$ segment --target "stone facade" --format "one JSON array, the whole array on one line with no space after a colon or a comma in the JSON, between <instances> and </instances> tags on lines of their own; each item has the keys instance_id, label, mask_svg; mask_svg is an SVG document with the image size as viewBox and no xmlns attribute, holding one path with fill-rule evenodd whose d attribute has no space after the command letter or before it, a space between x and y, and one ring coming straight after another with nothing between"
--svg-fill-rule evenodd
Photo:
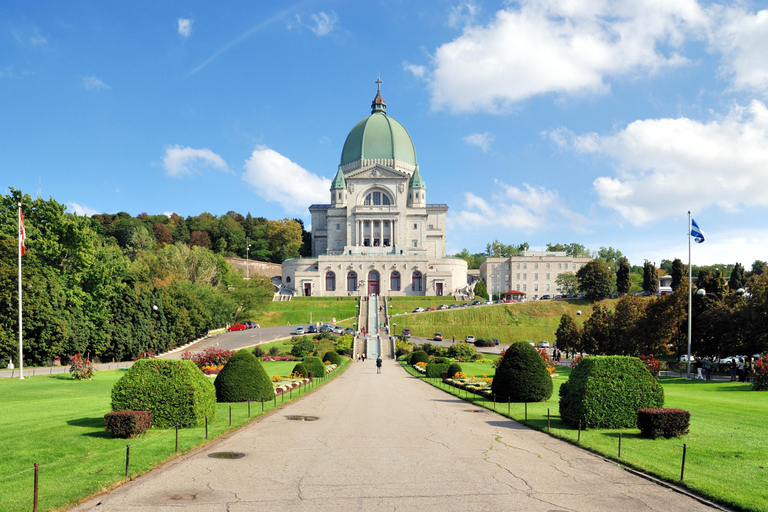
<instances>
[{"instance_id":1,"label":"stone facade","mask_svg":"<svg viewBox=\"0 0 768 512\"><path fill-rule=\"evenodd\" d=\"M467 266L464 260L446 257L446 214L449 206L442 204L427 204L427 187L420 174L412 140L404 127L386 115L386 107L379 90L372 105L372 114L359 122L347 136L339 167L330 189L330 204L311 204L312 232L312 257L288 260L283 263L283 285L285 292L300 295L332 296L381 294L386 295L450 295L467 286Z\"/></svg>"},{"instance_id":2,"label":"stone facade","mask_svg":"<svg viewBox=\"0 0 768 512\"><path fill-rule=\"evenodd\" d=\"M569 256L564 252L532 251L524 251L522 254L505 258L488 258L481 264L480 274L485 283L489 293L495 295L514 290L523 292L527 298L535 299L545 295L553 296L561 292L556 283L557 277L562 273L574 273L593 258L578 258Z\"/></svg>"}]
</instances>

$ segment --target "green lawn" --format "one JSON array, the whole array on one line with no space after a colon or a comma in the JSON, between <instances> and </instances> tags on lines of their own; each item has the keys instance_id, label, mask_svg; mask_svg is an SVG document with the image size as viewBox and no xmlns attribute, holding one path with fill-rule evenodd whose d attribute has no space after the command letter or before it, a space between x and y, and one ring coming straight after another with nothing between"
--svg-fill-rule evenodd
<instances>
[{"instance_id":1,"label":"green lawn","mask_svg":"<svg viewBox=\"0 0 768 512\"><path fill-rule=\"evenodd\" d=\"M264 327L303 324L314 322L330 322L334 317L339 321L357 316L357 300L353 297L326 298L322 297L295 297L291 301L275 302L267 302L256 312L251 315L249 319Z\"/></svg>"},{"instance_id":2,"label":"green lawn","mask_svg":"<svg viewBox=\"0 0 768 512\"><path fill-rule=\"evenodd\" d=\"M130 444L130 476L135 477L176 456L175 449L175 430L152 429L143 437L131 440L117 439L104 430L103 415L110 411L110 395L112 386L125 372L121 370L98 372L92 381L74 381L68 374L30 377L24 380L0 379L0 452L2 456L0 467L0 511L32 510L33 496L33 463L39 463L39 511L46 511L64 507L125 480L125 460L126 444ZM262 414L262 403L252 403L250 419L247 403L219 403L217 409L217 419L209 424L209 441L244 425ZM179 454L206 443L204 427L179 430ZM295 362L264 362L268 375L285 375L292 370ZM286 395L277 399L278 407L292 398ZM265 413L275 408L275 402L264 403ZM232 426L228 425L230 404L232 408ZM292 399L299 394L294 389ZM331 377L342 373L337 370Z\"/></svg>"},{"instance_id":3,"label":"green lawn","mask_svg":"<svg viewBox=\"0 0 768 512\"><path fill-rule=\"evenodd\" d=\"M768 512L768 444L765 421L768 416L768 393L750 391L750 384L715 381L688 381L678 378L660 378L665 392L665 407L680 408L691 411L691 432L680 439L647 439L640 437L638 429L594 429L581 432L580 446L680 485L683 443L687 445L684 485L702 495L725 504L753 511ZM576 443L578 431L560 421L558 405L560 385L569 377L570 367L558 367L553 396L548 402L528 404L528 425L539 430L547 431L547 410L550 412L551 435ZM521 422L525 417L525 404L495 404L495 411ZM442 384L439 380L430 380L433 384L455 395L465 398L466 392ZM481 376L485 367L475 368L473 364L461 363L466 374ZM494 409L493 403L471 394L466 398L475 404ZM619 433L622 433L621 458L617 458ZM411 369L407 368L413 375L419 375Z\"/></svg>"},{"instance_id":4,"label":"green lawn","mask_svg":"<svg viewBox=\"0 0 768 512\"><path fill-rule=\"evenodd\" d=\"M497 338L504 344L520 341L539 341L546 340L552 343L562 315L569 312L581 326L592 311L591 301L569 300L567 301L543 301L468 307L457 309L414 314L409 312L414 308L407 309L408 314L400 314L392 317L391 322L397 324L397 333L401 332L402 328L410 328L414 336L431 337L436 332L441 332L445 340L454 336L458 340L463 340L468 335L473 335L479 338ZM613 310L614 301L609 300L602 303ZM576 310L582 310L582 315L576 316Z\"/></svg>"}]
</instances>

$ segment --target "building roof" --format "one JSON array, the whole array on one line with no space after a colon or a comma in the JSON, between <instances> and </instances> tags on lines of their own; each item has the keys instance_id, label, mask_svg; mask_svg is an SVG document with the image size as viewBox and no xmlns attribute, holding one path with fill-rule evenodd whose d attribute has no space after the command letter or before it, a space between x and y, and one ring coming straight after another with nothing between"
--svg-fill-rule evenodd
<instances>
[{"instance_id":1,"label":"building roof","mask_svg":"<svg viewBox=\"0 0 768 512\"><path fill-rule=\"evenodd\" d=\"M418 189L427 189L424 181L421 177L417 166L410 179L409 184L409 188Z\"/></svg>"},{"instance_id":2,"label":"building roof","mask_svg":"<svg viewBox=\"0 0 768 512\"><path fill-rule=\"evenodd\" d=\"M339 169L333 181L331 186L331 190L344 189L346 188L346 184L343 172Z\"/></svg>"},{"instance_id":3,"label":"building roof","mask_svg":"<svg viewBox=\"0 0 768 512\"><path fill-rule=\"evenodd\" d=\"M344 144L340 162L340 167L361 160L394 160L411 165L417 165L415 149L411 138L406 129L398 121L386 115L386 104L378 91L373 103L371 115L363 119L355 125L349 133Z\"/></svg>"}]
</instances>

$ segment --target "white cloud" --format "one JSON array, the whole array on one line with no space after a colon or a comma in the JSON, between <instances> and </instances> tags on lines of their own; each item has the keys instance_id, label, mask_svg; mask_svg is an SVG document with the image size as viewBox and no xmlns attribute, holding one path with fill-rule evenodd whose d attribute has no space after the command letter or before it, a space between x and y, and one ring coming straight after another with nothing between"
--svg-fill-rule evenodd
<instances>
[{"instance_id":1,"label":"white cloud","mask_svg":"<svg viewBox=\"0 0 768 512\"><path fill-rule=\"evenodd\" d=\"M88 90L95 90L110 89L111 87L106 84L99 78L95 76L87 76L83 78L83 86Z\"/></svg>"},{"instance_id":2,"label":"white cloud","mask_svg":"<svg viewBox=\"0 0 768 512\"><path fill-rule=\"evenodd\" d=\"M487 153L490 149L491 143L495 140L495 136L489 132L483 133L477 133L466 136L462 139L465 143L471 146L479 147L482 151Z\"/></svg>"},{"instance_id":3,"label":"white cloud","mask_svg":"<svg viewBox=\"0 0 768 512\"><path fill-rule=\"evenodd\" d=\"M575 151L607 156L615 162L617 177L599 177L593 183L601 204L616 211L630 223L640 225L688 210L697 212L715 204L726 211L736 211L745 206L768 206L768 171L768 109L760 101L752 101L748 107L735 107L727 115L706 123L686 118L637 120L616 134L603 136L593 133L572 137L568 143ZM566 138L561 130L555 137L563 145Z\"/></svg>"},{"instance_id":4,"label":"white cloud","mask_svg":"<svg viewBox=\"0 0 768 512\"><path fill-rule=\"evenodd\" d=\"M551 93L563 95L603 94L609 90L608 77L652 72L664 66L678 66L689 62L677 52L687 37L696 37L708 21L696 0L681 0L673 2L608 0L595 2L548 0L523 0L517 9L513 7L497 12L495 17L487 26L468 26L458 38L437 48L433 60L434 70L430 78L433 108L449 108L453 112L478 111L497 112L507 110L515 103L537 95Z\"/></svg>"},{"instance_id":5,"label":"white cloud","mask_svg":"<svg viewBox=\"0 0 768 512\"><path fill-rule=\"evenodd\" d=\"M68 204L70 212L76 214L80 216L91 216L102 213L101 211L91 208L87 206L72 202L66 204Z\"/></svg>"},{"instance_id":6,"label":"white cloud","mask_svg":"<svg viewBox=\"0 0 768 512\"><path fill-rule=\"evenodd\" d=\"M276 202L280 204L286 212L293 214L304 214L309 205L315 203L328 203L331 183L329 179L313 174L279 153L265 146L256 146L251 156L245 163L243 178L248 184L252 186L257 195L268 201Z\"/></svg>"},{"instance_id":7,"label":"white cloud","mask_svg":"<svg viewBox=\"0 0 768 512\"><path fill-rule=\"evenodd\" d=\"M425 66L412 64L406 61L404 61L402 65L403 70L407 71L411 73L418 78L422 78L427 74L427 69Z\"/></svg>"},{"instance_id":8,"label":"white cloud","mask_svg":"<svg viewBox=\"0 0 768 512\"><path fill-rule=\"evenodd\" d=\"M166 152L163 158L163 166L167 175L175 177L193 174L199 172L201 168L210 167L220 170L229 171L228 167L224 159L207 148L199 149L175 145L165 147Z\"/></svg>"},{"instance_id":9,"label":"white cloud","mask_svg":"<svg viewBox=\"0 0 768 512\"><path fill-rule=\"evenodd\" d=\"M315 24L308 27L317 35L321 37L330 33L336 26L339 20L338 15L333 11L326 13L322 11L318 13L313 13L310 17Z\"/></svg>"},{"instance_id":10,"label":"white cloud","mask_svg":"<svg viewBox=\"0 0 768 512\"><path fill-rule=\"evenodd\" d=\"M38 26L27 26L29 27L15 28L11 31L14 37L19 43L27 43L33 46L41 46L48 43L48 39L40 33Z\"/></svg>"},{"instance_id":11,"label":"white cloud","mask_svg":"<svg viewBox=\"0 0 768 512\"><path fill-rule=\"evenodd\" d=\"M714 6L710 12L713 19L719 22L713 29L713 35L710 41L712 46L723 54L723 63L720 69L721 75L732 78L732 85L734 89L755 91L764 93L768 91L768 64L765 57L768 52L768 10L763 10L754 14L744 11L741 7L729 8Z\"/></svg>"},{"instance_id":12,"label":"white cloud","mask_svg":"<svg viewBox=\"0 0 768 512\"><path fill-rule=\"evenodd\" d=\"M458 27L466 25L472 22L480 9L474 2L463 2L458 5L450 7L448 14L448 25L452 27Z\"/></svg>"},{"instance_id":13,"label":"white cloud","mask_svg":"<svg viewBox=\"0 0 768 512\"><path fill-rule=\"evenodd\" d=\"M178 32L182 37L187 38L191 35L193 20L189 19L179 18L178 21Z\"/></svg>"},{"instance_id":14,"label":"white cloud","mask_svg":"<svg viewBox=\"0 0 768 512\"><path fill-rule=\"evenodd\" d=\"M557 191L523 184L522 188L511 186L495 180L494 187L497 191L489 201L469 192L465 194L465 207L452 217L452 221L463 227L470 227L497 226L531 232L556 222L560 224L569 223L578 231L584 231L584 217L569 210L563 206Z\"/></svg>"}]
</instances>

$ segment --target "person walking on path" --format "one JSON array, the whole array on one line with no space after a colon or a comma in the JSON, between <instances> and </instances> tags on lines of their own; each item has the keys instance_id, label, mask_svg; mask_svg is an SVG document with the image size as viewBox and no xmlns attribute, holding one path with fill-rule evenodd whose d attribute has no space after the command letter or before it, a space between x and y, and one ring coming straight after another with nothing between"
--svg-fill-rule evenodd
<instances>
[{"instance_id":1,"label":"person walking on path","mask_svg":"<svg viewBox=\"0 0 768 512\"><path fill-rule=\"evenodd\" d=\"M706 357L703 362L704 373L705 375L705 380L711 380L711 361L709 357Z\"/></svg>"},{"instance_id":2,"label":"person walking on path","mask_svg":"<svg viewBox=\"0 0 768 512\"><path fill-rule=\"evenodd\" d=\"M381 356L379 355L376 360L377 374L381 374L381 369L383 361L382 360Z\"/></svg>"}]
</instances>

